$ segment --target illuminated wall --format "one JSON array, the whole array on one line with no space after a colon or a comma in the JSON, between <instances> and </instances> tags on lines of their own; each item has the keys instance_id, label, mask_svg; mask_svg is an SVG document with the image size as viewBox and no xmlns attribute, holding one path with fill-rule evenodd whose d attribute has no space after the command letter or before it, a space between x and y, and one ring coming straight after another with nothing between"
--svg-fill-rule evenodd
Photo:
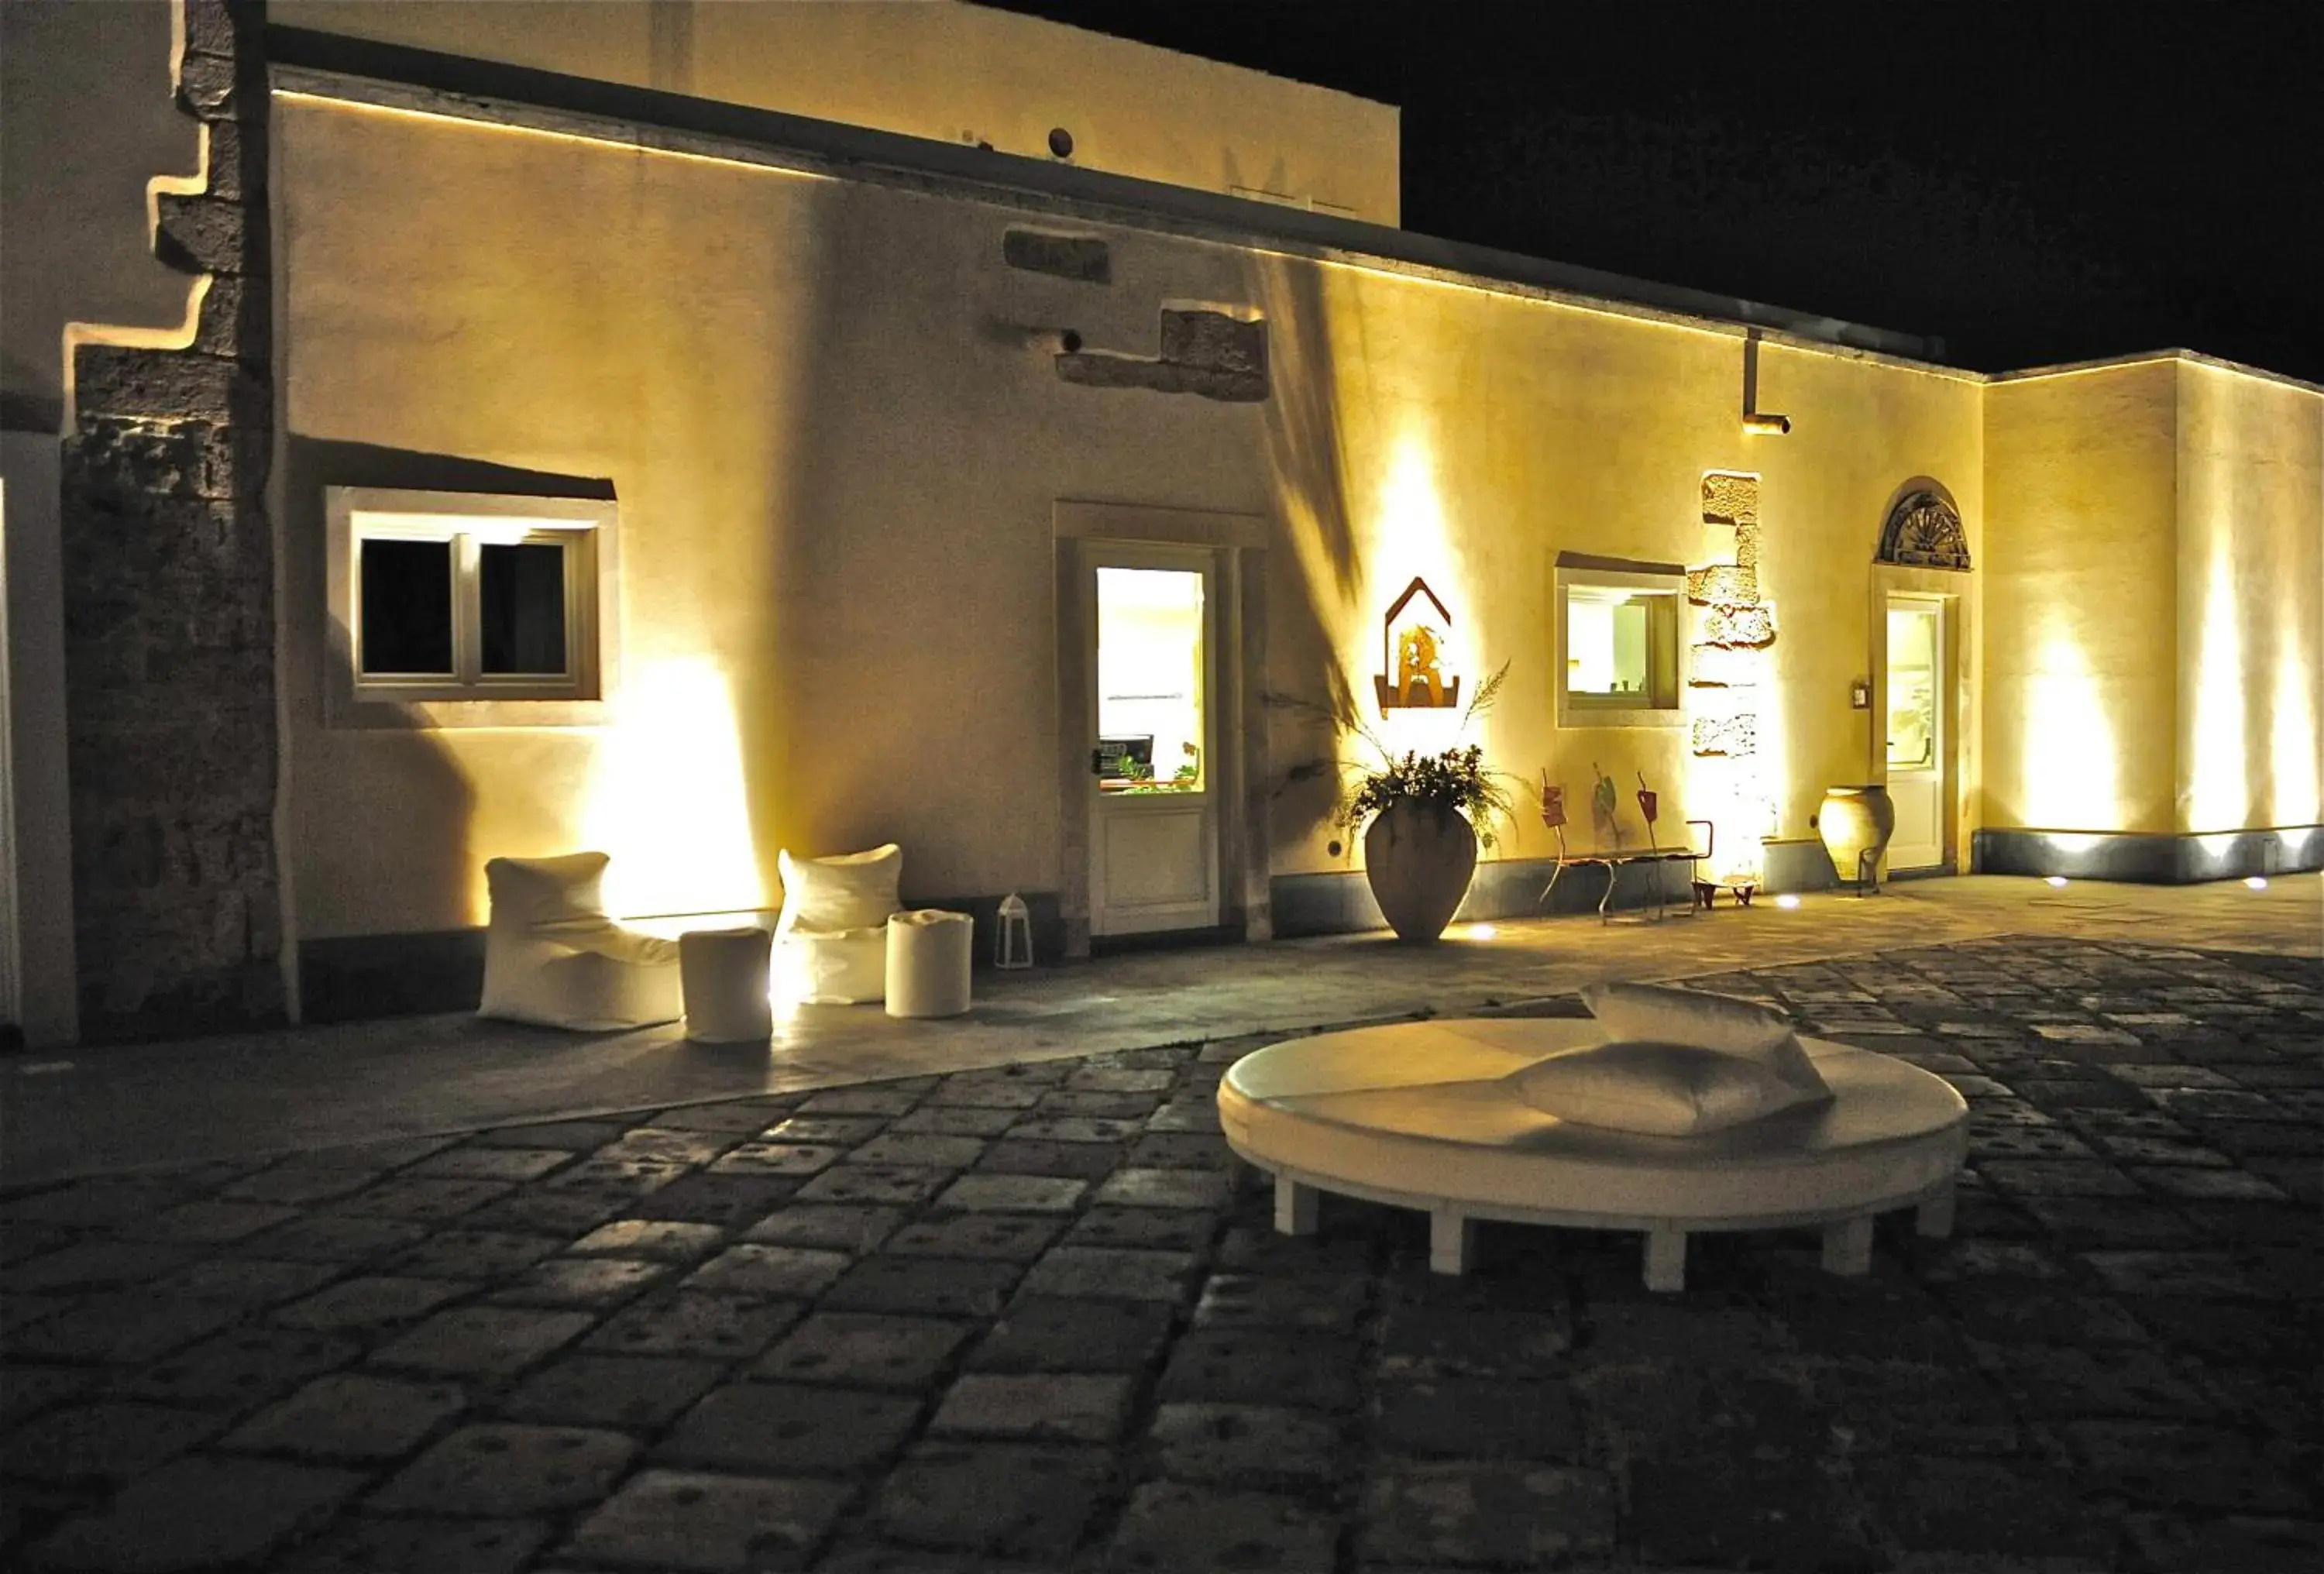
<instances>
[{"instance_id":1,"label":"illuminated wall","mask_svg":"<svg viewBox=\"0 0 2324 1574\"><path fill-rule=\"evenodd\" d=\"M2179 420L2177 449L2179 683L2176 829L2187 833L2324 824L2319 797L2319 710L2324 704L2324 392L2240 370L2184 358L2176 363Z\"/></svg>"},{"instance_id":2,"label":"illuminated wall","mask_svg":"<svg viewBox=\"0 0 2324 1574\"><path fill-rule=\"evenodd\" d=\"M1981 560L1986 619L1984 823L2051 830L2167 833L2175 828L2180 633L2176 598L2176 377L2172 362L2153 361L1995 382L1985 391L1987 548Z\"/></svg>"},{"instance_id":3,"label":"illuminated wall","mask_svg":"<svg viewBox=\"0 0 2324 1574\"><path fill-rule=\"evenodd\" d=\"M1987 758L1984 823L1992 827L2181 835L2319 824L2319 675L2324 666L2324 393L2287 381L2175 353L2126 362L2006 376L1987 389Z\"/></svg>"},{"instance_id":4,"label":"illuminated wall","mask_svg":"<svg viewBox=\"0 0 2324 1574\"><path fill-rule=\"evenodd\" d=\"M1758 587L1782 633L1766 653L1758 761L1783 835L1804 837L1827 785L1870 780L1870 729L1847 691L1868 660L1870 564L1889 492L1910 474L1939 475L1955 489L1975 548L1981 529L1979 386L1973 377L1769 343L1762 347L1760 400L1795 418L1790 437L1747 437L1740 429L1741 336L1350 270L1265 270L1279 391L1268 411L1277 502L1305 583L1274 612L1269 666L1284 683L1336 658L1360 687L1378 667L1379 614L1414 573L1425 574L1453 613L1454 667L1471 681L1508 660L1508 695L1480 731L1493 761L1533 782L1544 768L1580 805L1597 768L1617 781L1630 836L1640 834L1632 793L1641 771L1663 794L1666 824L1696 804L1690 779L1729 774L1695 761L1683 713L1666 726L1557 726L1552 700L1553 563L1559 551L1699 566L1734 559L1735 529L1704 524L1703 476L1713 470L1760 476ZM1321 787L1285 794L1273 827L1278 871L1344 868L1313 820ZM1383 729L1393 747L1435 747L1452 732L1444 713L1397 712ZM1297 717L1285 716L1273 738L1277 764L1315 757L1324 741ZM1527 802L1505 855L1541 856L1550 846Z\"/></svg>"},{"instance_id":5,"label":"illuminated wall","mask_svg":"<svg viewBox=\"0 0 2324 1574\"><path fill-rule=\"evenodd\" d=\"M982 142L1002 152L1047 160L1052 129L1071 133L1073 164L1194 189L1272 198L1393 226L1398 222L1398 111L1342 93L1013 14L940 0L819 0L811 4L613 0L272 0L272 22L765 108L955 143Z\"/></svg>"},{"instance_id":6,"label":"illuminated wall","mask_svg":"<svg viewBox=\"0 0 2324 1574\"><path fill-rule=\"evenodd\" d=\"M309 937L456 927L479 920L482 860L601 842L658 866L626 907L715 908L771 897L773 851L904 843L908 893L966 894L1057 888L1051 504L1091 497L1272 516L1268 682L1314 699L1332 664L1369 695L1386 603L1421 574L1452 612L1447 668L1471 685L1508 661L1508 689L1478 734L1498 768L1586 790L1594 766L1629 792L1644 771L1673 824L1702 798L1686 726L1557 728L1551 686L1552 565L1560 550L1698 566L1732 559L1735 531L1702 523L1706 471L1760 475L1759 590L1778 617L1758 759L1783 834L1803 837L1827 784L1867 780L1871 740L1847 687L1868 658L1868 571L1886 501L1903 478L1928 474L1951 487L1977 545L1981 519L1979 387L1975 376L1767 342L1759 397L1795 419L1791 437L1745 437L1738 420L1743 340L1733 331L1102 226L1116 281L1099 288L1007 268L1000 243L1014 209L437 118L280 97L276 182L284 309L285 523L291 660L287 669L299 928ZM350 731L320 724L319 490L337 446L612 480L621 505L622 718L605 729ZM1265 318L1274 393L1260 404L1074 386L1001 324L1073 321L1092 347L1151 354L1162 300L1221 302ZM1327 746L1286 713L1273 724L1275 872L1343 870L1315 783L1287 773ZM1402 711L1379 726L1396 748L1449 743L1455 714ZM1528 804L1501 856L1539 856L1549 844ZM701 833L689 848L649 826L658 812ZM643 717L683 688L684 728Z\"/></svg>"},{"instance_id":7,"label":"illuminated wall","mask_svg":"<svg viewBox=\"0 0 2324 1574\"><path fill-rule=\"evenodd\" d=\"M1000 255L1011 209L464 123L285 97L277 99L285 369L287 574L315 594L290 596L293 849L300 932L310 936L449 928L478 920L483 858L613 841L657 805L674 823L708 828L690 852L634 824L631 842L659 867L636 907L716 908L770 897L772 851L904 842L908 891L967 894L1057 888L1051 506L1057 498L1106 498L1273 516L1268 681L1316 696L1330 662L1369 692L1385 602L1422 574L1452 607L1449 668L1475 682L1507 660L1510 686L1480 737L1502 769L1585 787L1593 764L1629 790L1644 770L1674 821L1687 812L1692 757L1683 726L1557 729L1550 688L1551 565L1561 549L1701 566L1733 553L1702 520L1704 471L1747 468L1762 475L1761 585L1784 628L1766 723L1781 830L1803 836L1827 783L1863 780L1869 743L1846 681L1866 665L1868 567L1888 493L1912 474L1944 477L1975 532L1979 516L1978 384L1970 376L1767 344L1760 394L1798 422L1790 438L1746 438L1738 429L1741 339L1734 333L1093 225L1113 248L1114 286L1100 289L1006 268ZM624 721L596 730L366 732L323 727L313 662L326 648L313 491L331 481L334 445L613 480L621 504ZM1266 317L1275 393L1262 404L1076 387L995 323L1073 320L1092 346L1151 354L1161 300L1223 301ZM1284 780L1271 826L1277 872L1342 869L1312 787ZM1397 748L1450 741L1452 714L1400 712L1382 729ZM640 707L675 684L699 723L645 738ZM1272 739L1280 772L1314 746L1286 717ZM1538 855L1547 839L1528 813L1503 855Z\"/></svg>"}]
</instances>

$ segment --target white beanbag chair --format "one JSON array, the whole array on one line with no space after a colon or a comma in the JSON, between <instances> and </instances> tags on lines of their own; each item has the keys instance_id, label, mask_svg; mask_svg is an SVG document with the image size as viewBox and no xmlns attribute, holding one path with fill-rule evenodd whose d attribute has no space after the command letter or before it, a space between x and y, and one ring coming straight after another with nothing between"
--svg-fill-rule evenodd
<instances>
[{"instance_id":1,"label":"white beanbag chair","mask_svg":"<svg viewBox=\"0 0 2324 1574\"><path fill-rule=\"evenodd\" d=\"M803 1000L811 1003L848 1004L881 1001L885 994L886 920L899 908L900 847L890 842L867 851L818 859L796 859L786 850L778 851L785 897L774 934L781 953L777 966Z\"/></svg>"},{"instance_id":2,"label":"white beanbag chair","mask_svg":"<svg viewBox=\"0 0 2324 1574\"><path fill-rule=\"evenodd\" d=\"M598 851L543 859L493 858L485 868L491 907L480 1016L588 1031L630 1028L678 1019L682 1013L678 945L623 928L604 913L600 886L610 857Z\"/></svg>"}]
</instances>

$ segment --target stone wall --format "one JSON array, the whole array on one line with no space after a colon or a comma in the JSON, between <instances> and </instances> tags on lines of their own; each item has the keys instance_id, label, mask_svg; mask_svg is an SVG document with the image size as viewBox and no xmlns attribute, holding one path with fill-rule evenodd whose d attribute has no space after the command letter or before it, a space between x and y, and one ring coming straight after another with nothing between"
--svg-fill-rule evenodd
<instances>
[{"instance_id":1,"label":"stone wall","mask_svg":"<svg viewBox=\"0 0 2324 1574\"><path fill-rule=\"evenodd\" d=\"M263 5L240 0L184 0L186 44L177 100L206 129L208 183L200 194L160 196L154 249L166 262L207 278L194 344L180 351L80 345L72 365L74 423L63 444L61 492L75 915L83 1038L97 1042L263 1023L282 1017L281 897L273 832L277 769L272 546L263 501L272 424Z\"/></svg>"}]
</instances>

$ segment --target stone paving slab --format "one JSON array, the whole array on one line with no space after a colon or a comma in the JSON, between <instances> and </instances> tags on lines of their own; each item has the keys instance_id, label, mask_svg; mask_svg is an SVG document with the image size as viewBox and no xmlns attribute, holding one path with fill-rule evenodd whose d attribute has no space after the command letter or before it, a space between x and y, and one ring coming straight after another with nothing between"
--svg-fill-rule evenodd
<instances>
[{"instance_id":1,"label":"stone paving slab","mask_svg":"<svg viewBox=\"0 0 2324 1574\"><path fill-rule=\"evenodd\" d=\"M655 1569L1061 1570L1272 1568L1344 1574L1484 1569L2305 1571L2324 1546L2324 1263L2314 1170L2324 1127L2324 967L2300 958L2024 936L1796 965L1739 965L1697 986L1766 1000L1952 1076L1976 1112L1952 1240L1884 1220L1865 1278L1826 1276L1807 1231L1700 1239L1682 1296L1644 1291L1635 1238L1489 1225L1466 1279L1432 1275L1420 1216L1341 1200L1312 1238L1275 1235L1266 1191L1235 1188L1212 1105L1220 1072L1264 1036L585 1120L65 1183L0 1196L0 1566L608 1574Z\"/></svg>"}]
</instances>

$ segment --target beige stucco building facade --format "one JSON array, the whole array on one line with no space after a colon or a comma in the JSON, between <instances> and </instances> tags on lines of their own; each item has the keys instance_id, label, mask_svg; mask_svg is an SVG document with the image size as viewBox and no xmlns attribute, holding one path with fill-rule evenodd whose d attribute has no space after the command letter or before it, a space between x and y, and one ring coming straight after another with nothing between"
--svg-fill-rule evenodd
<instances>
[{"instance_id":1,"label":"beige stucco building facade","mask_svg":"<svg viewBox=\"0 0 2324 1574\"><path fill-rule=\"evenodd\" d=\"M1206 574L1210 922L1253 939L1378 922L1330 808L1346 739L1314 719L1341 684L1395 749L1475 741L1522 790L1470 901L1477 917L1531 911L1558 846L1535 811L1545 782L1582 803L1598 779L1659 793L1663 823L1714 821L1721 867L1782 888L1834 878L1814 829L1828 787L1888 780L1896 608L1934 620L1927 869L2200 879L2324 864L2319 732L2324 658L2324 390L2180 352L1997 377L1941 364L1902 339L1454 249L1399 233L1396 112L1341 95L968 5L273 4L266 38L272 812L285 1010L362 1010L383 973L472 967L486 857L603 848L624 912L673 916L772 907L776 854L902 844L908 899L987 908L1007 891L1033 897L1050 955L1105 938L1088 575L1116 548ZM347 499L408 493L582 498L609 507L586 597L594 688L576 700L364 701L352 659ZM1665 598L1674 663L1667 702L1608 706L1572 696L1573 587L1604 583ZM1471 686L1507 668L1489 713L1374 706L1392 603L1418 578L1440 609L1443 671ZM1784 412L1787 435L1752 431L1746 412Z\"/></svg>"}]
</instances>

